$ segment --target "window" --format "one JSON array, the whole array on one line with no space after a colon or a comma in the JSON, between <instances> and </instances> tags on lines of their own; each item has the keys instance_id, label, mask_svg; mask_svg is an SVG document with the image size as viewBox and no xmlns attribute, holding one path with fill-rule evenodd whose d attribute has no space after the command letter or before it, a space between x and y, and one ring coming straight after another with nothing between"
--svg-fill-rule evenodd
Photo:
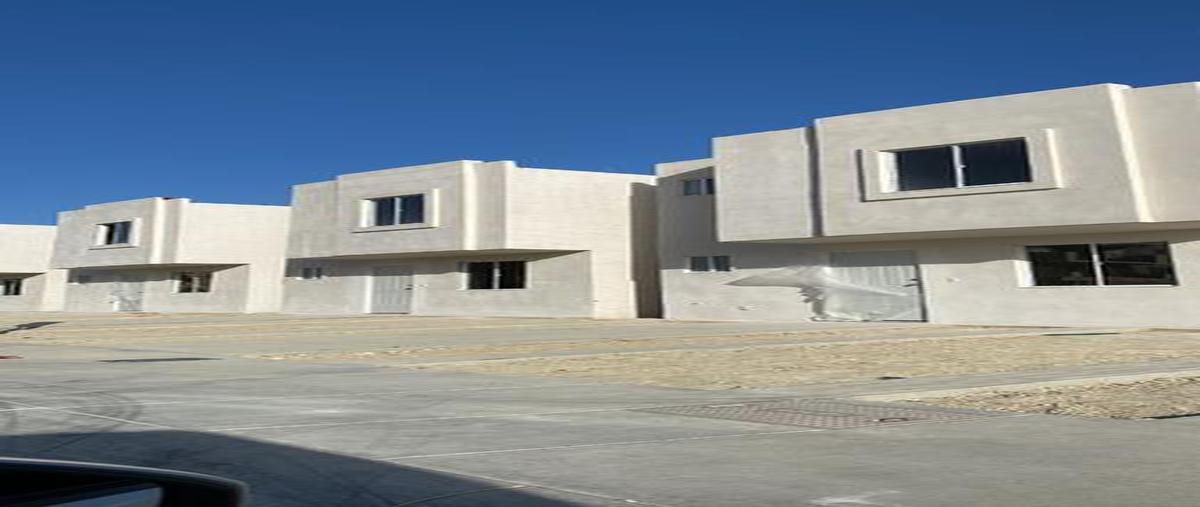
<instances>
[{"instance_id":1,"label":"window","mask_svg":"<svg viewBox=\"0 0 1200 507\"><path fill-rule=\"evenodd\" d=\"M499 262L467 262L466 270L468 277L467 289L521 289L526 288L526 261L503 261Z\"/></svg>"},{"instance_id":2,"label":"window","mask_svg":"<svg viewBox=\"0 0 1200 507\"><path fill-rule=\"evenodd\" d=\"M319 280L323 278L323 267L303 267L301 269L300 278L303 280Z\"/></svg>"},{"instance_id":3,"label":"window","mask_svg":"<svg viewBox=\"0 0 1200 507\"><path fill-rule=\"evenodd\" d=\"M715 193L715 178L700 178L683 180L683 195L710 195Z\"/></svg>"},{"instance_id":4,"label":"window","mask_svg":"<svg viewBox=\"0 0 1200 507\"><path fill-rule=\"evenodd\" d=\"M87 274L79 273L72 273L69 279L69 283L78 284L84 284L91 283L92 279L91 275Z\"/></svg>"},{"instance_id":5,"label":"window","mask_svg":"<svg viewBox=\"0 0 1200 507\"><path fill-rule=\"evenodd\" d=\"M131 221L118 222L102 224L100 226L97 243L101 245L117 245L130 243L132 225Z\"/></svg>"},{"instance_id":6,"label":"window","mask_svg":"<svg viewBox=\"0 0 1200 507\"><path fill-rule=\"evenodd\" d=\"M1026 246L1034 286L1066 286L1177 285L1168 244L1164 242L1146 243L1079 244L1063 245Z\"/></svg>"},{"instance_id":7,"label":"window","mask_svg":"<svg viewBox=\"0 0 1200 507\"><path fill-rule=\"evenodd\" d=\"M425 222L425 196L421 194L408 195L369 199L369 214L366 221L368 226L386 226L408 224L420 224Z\"/></svg>"},{"instance_id":8,"label":"window","mask_svg":"<svg viewBox=\"0 0 1200 507\"><path fill-rule=\"evenodd\" d=\"M176 293L207 293L211 291L212 277L212 273L208 272L180 272L175 274L176 282Z\"/></svg>"},{"instance_id":9,"label":"window","mask_svg":"<svg viewBox=\"0 0 1200 507\"><path fill-rule=\"evenodd\" d=\"M15 278L13 279L6 279L0 280L0 296L18 296L22 294L22 290L23 280L19 278Z\"/></svg>"},{"instance_id":10,"label":"window","mask_svg":"<svg viewBox=\"0 0 1200 507\"><path fill-rule=\"evenodd\" d=\"M732 271L731 261L729 256L701 256L697 257L688 257L688 272L707 272L714 271L725 272Z\"/></svg>"},{"instance_id":11,"label":"window","mask_svg":"<svg viewBox=\"0 0 1200 507\"><path fill-rule=\"evenodd\" d=\"M1027 182L1033 181L1025 141L1021 139L961 144L898 151L894 151L896 189L900 191L954 188Z\"/></svg>"}]
</instances>

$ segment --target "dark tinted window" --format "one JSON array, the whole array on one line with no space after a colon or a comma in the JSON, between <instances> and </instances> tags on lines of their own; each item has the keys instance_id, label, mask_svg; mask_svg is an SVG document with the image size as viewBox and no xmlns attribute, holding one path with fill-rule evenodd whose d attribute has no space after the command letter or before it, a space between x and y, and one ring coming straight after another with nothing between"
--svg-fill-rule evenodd
<instances>
[{"instance_id":1,"label":"dark tinted window","mask_svg":"<svg viewBox=\"0 0 1200 507\"><path fill-rule=\"evenodd\" d=\"M963 167L963 173L965 186L1000 184L1032 181L1025 140L1013 140L959 145Z\"/></svg>"},{"instance_id":2,"label":"dark tinted window","mask_svg":"<svg viewBox=\"0 0 1200 507\"><path fill-rule=\"evenodd\" d=\"M1089 245L1085 244L1069 245L1033 246L1026 247L1035 286L1096 285L1097 283Z\"/></svg>"},{"instance_id":3,"label":"dark tinted window","mask_svg":"<svg viewBox=\"0 0 1200 507\"><path fill-rule=\"evenodd\" d=\"M516 289L525 288L526 278L526 263L522 261L508 261L504 262L499 262L499 281L498 288L503 289Z\"/></svg>"},{"instance_id":4,"label":"dark tinted window","mask_svg":"<svg viewBox=\"0 0 1200 507\"><path fill-rule=\"evenodd\" d=\"M1152 243L1099 244L1098 250L1106 285L1175 285L1176 281L1171 257L1167 243Z\"/></svg>"},{"instance_id":5,"label":"dark tinted window","mask_svg":"<svg viewBox=\"0 0 1200 507\"><path fill-rule=\"evenodd\" d=\"M709 269L708 257L689 257L689 271L697 272L701 272L708 271Z\"/></svg>"},{"instance_id":6,"label":"dark tinted window","mask_svg":"<svg viewBox=\"0 0 1200 507\"><path fill-rule=\"evenodd\" d=\"M712 269L716 271L731 271L732 268L730 258L729 256L713 256L712 259Z\"/></svg>"},{"instance_id":7,"label":"dark tinted window","mask_svg":"<svg viewBox=\"0 0 1200 507\"><path fill-rule=\"evenodd\" d=\"M494 286L494 263L490 262L470 262L467 267L468 275L468 289L492 289Z\"/></svg>"},{"instance_id":8,"label":"dark tinted window","mask_svg":"<svg viewBox=\"0 0 1200 507\"><path fill-rule=\"evenodd\" d=\"M210 292L211 285L212 273L202 272L182 272L176 274L178 283L177 288L177 292L182 293L205 293Z\"/></svg>"},{"instance_id":9,"label":"dark tinted window","mask_svg":"<svg viewBox=\"0 0 1200 507\"><path fill-rule=\"evenodd\" d=\"M424 195L420 194L399 197L400 209L399 223L404 224L421 223L425 221L424 216Z\"/></svg>"},{"instance_id":10,"label":"dark tinted window","mask_svg":"<svg viewBox=\"0 0 1200 507\"><path fill-rule=\"evenodd\" d=\"M5 279L0 281L0 295L7 296L19 296L22 292L22 279Z\"/></svg>"},{"instance_id":11,"label":"dark tinted window","mask_svg":"<svg viewBox=\"0 0 1200 507\"><path fill-rule=\"evenodd\" d=\"M103 224L103 244L108 245L121 244L130 243L131 222L125 221L115 223Z\"/></svg>"},{"instance_id":12,"label":"dark tinted window","mask_svg":"<svg viewBox=\"0 0 1200 507\"><path fill-rule=\"evenodd\" d=\"M898 190L915 190L956 187L956 180L952 147L942 147L908 150L895 152L897 184Z\"/></svg>"},{"instance_id":13,"label":"dark tinted window","mask_svg":"<svg viewBox=\"0 0 1200 507\"><path fill-rule=\"evenodd\" d=\"M388 198L372 199L374 210L374 215L372 225L377 226L395 225L396 205L396 199L389 197Z\"/></svg>"}]
</instances>

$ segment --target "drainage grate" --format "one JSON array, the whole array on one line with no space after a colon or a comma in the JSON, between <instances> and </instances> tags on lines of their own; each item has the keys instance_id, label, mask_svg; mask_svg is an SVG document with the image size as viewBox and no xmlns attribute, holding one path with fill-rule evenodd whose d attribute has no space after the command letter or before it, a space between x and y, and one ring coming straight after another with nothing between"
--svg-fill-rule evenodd
<instances>
[{"instance_id":1,"label":"drainage grate","mask_svg":"<svg viewBox=\"0 0 1200 507\"><path fill-rule=\"evenodd\" d=\"M953 410L933 408L916 408L904 405L812 399L785 399L736 403L652 408L635 410L642 412L782 425L829 429L840 429L879 426L904 423L959 421L1001 415L993 413L969 410Z\"/></svg>"},{"instance_id":2,"label":"drainage grate","mask_svg":"<svg viewBox=\"0 0 1200 507\"><path fill-rule=\"evenodd\" d=\"M156 362L169 362L192 361L219 360L221 358L191 357L176 357L172 358L155 358L133 359L125 359L103 360L97 362L112 363L133 363Z\"/></svg>"}]
</instances>

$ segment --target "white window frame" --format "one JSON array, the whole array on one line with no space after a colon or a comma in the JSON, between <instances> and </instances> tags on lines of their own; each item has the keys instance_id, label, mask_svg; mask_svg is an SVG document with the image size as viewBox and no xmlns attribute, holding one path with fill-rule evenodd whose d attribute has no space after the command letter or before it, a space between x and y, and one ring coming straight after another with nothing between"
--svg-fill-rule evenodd
<instances>
[{"instance_id":1,"label":"white window frame","mask_svg":"<svg viewBox=\"0 0 1200 507\"><path fill-rule=\"evenodd\" d=\"M735 270L732 260L732 256L726 255L713 255L709 256L689 256L685 258L685 267L684 271L688 273L714 273L731 272ZM692 269L692 259L704 259L705 270L696 270ZM721 270L717 268L716 258L725 258L727 269Z\"/></svg>"},{"instance_id":2,"label":"white window frame","mask_svg":"<svg viewBox=\"0 0 1200 507\"><path fill-rule=\"evenodd\" d=\"M325 279L324 266L305 266L300 268L297 278L306 281L315 281Z\"/></svg>"},{"instance_id":3,"label":"white window frame","mask_svg":"<svg viewBox=\"0 0 1200 507\"><path fill-rule=\"evenodd\" d=\"M1114 241L1091 241L1071 243L1058 242L1022 245L1019 247L1020 255L1019 272L1020 288L1045 289L1077 289L1100 288L1172 288L1181 286L1181 284L1172 242L1166 241L1112 240ZM1171 267L1176 282L1172 284L1108 284L1103 272L1103 263L1099 251L1099 245L1106 244L1140 244L1154 243L1160 243L1164 244L1171 260ZM1060 245L1087 245L1089 249L1089 256L1093 276L1097 283L1090 285L1038 285L1034 275L1033 262L1029 256L1028 247L1049 246L1058 246Z\"/></svg>"},{"instance_id":4,"label":"white window frame","mask_svg":"<svg viewBox=\"0 0 1200 507\"><path fill-rule=\"evenodd\" d=\"M463 290L474 291L495 291L524 290L529 289L531 285L530 268L532 262L525 259L518 259L514 260L504 260L490 261L486 260L476 261L465 261L460 264L460 270L463 275L463 282L461 286ZM523 268L522 287L517 287L503 288L499 287L501 276L501 264L505 262L518 262L524 264ZM492 287L488 288L471 288L471 278L470 265L475 263L487 263L492 265L491 268L492 273L491 280Z\"/></svg>"},{"instance_id":5,"label":"white window frame","mask_svg":"<svg viewBox=\"0 0 1200 507\"><path fill-rule=\"evenodd\" d=\"M138 230L138 221L135 219L129 219L100 223L96 225L94 234L92 247L97 249L130 247L136 245ZM128 224L128 229L126 235L126 242L112 243L106 243L109 230L118 224Z\"/></svg>"},{"instance_id":6,"label":"white window frame","mask_svg":"<svg viewBox=\"0 0 1200 507\"><path fill-rule=\"evenodd\" d=\"M24 278L4 278L0 280L0 297L20 296L24 295Z\"/></svg>"},{"instance_id":7,"label":"white window frame","mask_svg":"<svg viewBox=\"0 0 1200 507\"><path fill-rule=\"evenodd\" d=\"M438 226L437 212L440 192L437 188L424 191L414 191L398 192L380 195L359 196L357 210L349 210L353 220L350 225L353 233L362 233L433 228ZM398 198L416 195L423 195L423 221L418 223L399 224L378 226L374 224L375 200L393 198ZM401 209L397 207L397 214Z\"/></svg>"},{"instance_id":8,"label":"white window frame","mask_svg":"<svg viewBox=\"0 0 1200 507\"><path fill-rule=\"evenodd\" d=\"M215 292L215 288L216 278L214 272L196 271L181 271L173 273L174 284L173 291L174 294L206 294ZM199 291L194 289L198 284L194 281L192 282L193 290L182 292L183 278L186 276L194 276L196 275L206 276L208 280L205 291Z\"/></svg>"},{"instance_id":9,"label":"white window frame","mask_svg":"<svg viewBox=\"0 0 1200 507\"><path fill-rule=\"evenodd\" d=\"M714 195L716 190L714 177L701 177L699 178L691 178L682 180L681 187L682 195L687 196ZM689 184L693 184L697 185L697 192L689 192Z\"/></svg>"},{"instance_id":10,"label":"white window frame","mask_svg":"<svg viewBox=\"0 0 1200 507\"><path fill-rule=\"evenodd\" d=\"M890 144L867 145L857 150L859 170L862 181L863 201L893 200L979 194L1049 190L1062 188L1061 166L1055 129L1049 128L1023 129L1002 128L998 129L979 129L964 133L954 132L916 132L905 136L910 141L902 145ZM1023 182L913 190L898 190L895 153L925 147L931 148L945 146L975 144L1024 138L1031 181Z\"/></svg>"}]
</instances>

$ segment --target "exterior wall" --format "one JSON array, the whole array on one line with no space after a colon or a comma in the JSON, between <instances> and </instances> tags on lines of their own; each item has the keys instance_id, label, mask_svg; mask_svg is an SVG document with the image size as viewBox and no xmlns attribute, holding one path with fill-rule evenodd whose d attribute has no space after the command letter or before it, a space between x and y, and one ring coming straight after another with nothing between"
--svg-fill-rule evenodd
<instances>
[{"instance_id":1,"label":"exterior wall","mask_svg":"<svg viewBox=\"0 0 1200 507\"><path fill-rule=\"evenodd\" d=\"M22 294L14 296L0 296L0 311L24 311L55 310L60 308L62 293L61 281L64 274L59 270L53 270L49 267L56 234L56 227L49 225L24 225L0 224L0 279L15 278L22 279Z\"/></svg>"},{"instance_id":2,"label":"exterior wall","mask_svg":"<svg viewBox=\"0 0 1200 507\"><path fill-rule=\"evenodd\" d=\"M142 312L212 312L231 313L244 312L246 307L250 270L249 265L233 266L184 266L130 269L122 268L80 269L72 270L66 286L65 311L78 312L110 312L116 310L117 295L128 289L119 282L122 277L133 277L146 280L141 283ZM212 290L207 293L176 293L173 273L180 271L202 271L213 271ZM86 277L86 283L77 283L80 276Z\"/></svg>"},{"instance_id":3,"label":"exterior wall","mask_svg":"<svg viewBox=\"0 0 1200 507\"><path fill-rule=\"evenodd\" d=\"M286 206L271 206L194 203L187 199L148 198L95 205L59 214L59 233L55 242L52 266L92 278L89 283L68 283L60 306L70 311L113 311L117 275L144 277L143 306L144 311L229 312L261 312L278 311L282 303L282 285L290 212ZM213 290L208 293L175 294L172 272L215 270ZM98 224L132 220L133 226L130 243L126 245L96 245Z\"/></svg>"},{"instance_id":4,"label":"exterior wall","mask_svg":"<svg viewBox=\"0 0 1200 507\"><path fill-rule=\"evenodd\" d=\"M1136 160L1123 109L1124 85L1097 85L824 118L815 121L819 148L818 168L821 190L823 234L836 236L1138 222L1149 219ZM897 192L890 197L872 194L879 178L882 151L1007 138L1025 137L1034 171L1035 182L972 188ZM785 215L764 220L789 220ZM901 193L912 198L897 198Z\"/></svg>"},{"instance_id":5,"label":"exterior wall","mask_svg":"<svg viewBox=\"0 0 1200 507\"><path fill-rule=\"evenodd\" d=\"M796 253L804 248L792 245L774 245L719 242L716 236L715 201L727 187L718 182L717 195L682 195L682 180L709 177L713 174L712 159L658 164L659 247L664 318L694 320L808 320L813 314L796 287L738 287L729 284L741 278L765 273L804 259ZM735 271L695 273L687 272L687 256L729 255Z\"/></svg>"},{"instance_id":6,"label":"exterior wall","mask_svg":"<svg viewBox=\"0 0 1200 507\"><path fill-rule=\"evenodd\" d=\"M421 277L430 284L417 287L424 294L414 313L500 315L561 315L601 317L657 316L657 273L654 246L653 176L522 168L509 161L491 162L460 161L338 176L334 181L295 186L292 229L288 250L293 267L325 263L334 266L334 280L306 281L289 279L285 287L287 312L364 312L365 285L355 287L354 277L364 278L378 263L408 264L426 270ZM527 255L531 252L544 252L536 266L549 276L530 289L503 291L504 296L461 290L457 262L479 255ZM419 226L364 227L361 219L367 198L425 193L427 223ZM454 284L433 276L428 270L452 273ZM571 270L553 271L553 264L571 258ZM577 291L586 290L587 309L577 308ZM321 283L338 288L328 294L308 289ZM325 300L349 290L349 301Z\"/></svg>"},{"instance_id":7,"label":"exterior wall","mask_svg":"<svg viewBox=\"0 0 1200 507\"><path fill-rule=\"evenodd\" d=\"M819 225L816 214L814 176L810 168L817 153L814 144L814 128L799 128L717 138L713 140L713 166L721 169L715 173L717 191L715 200L719 215L718 234L722 241L748 241L781 238L805 238L814 236Z\"/></svg>"},{"instance_id":8,"label":"exterior wall","mask_svg":"<svg viewBox=\"0 0 1200 507\"><path fill-rule=\"evenodd\" d=\"M413 271L412 315L540 316L545 317L594 317L591 257L588 252L562 253L528 253L524 254L479 252L463 256L402 258L358 260L318 259L293 260L286 281L284 311L292 313L321 313L334 314L371 312L370 281L374 268L384 266L406 266ZM493 290L467 290L462 263L472 261L500 261L505 260L527 260L527 289ZM321 267L325 276L318 280L304 280L299 277L301 267Z\"/></svg>"},{"instance_id":9,"label":"exterior wall","mask_svg":"<svg viewBox=\"0 0 1200 507\"><path fill-rule=\"evenodd\" d=\"M1200 126L1200 83L1192 82L1161 86L1127 89L1125 93L1131 128L1135 142L1139 163L1143 174L1152 216L1159 221L1187 221L1200 219L1200 208L1195 207L1195 194L1192 190L1196 183L1197 167L1200 156L1200 143L1195 142Z\"/></svg>"}]
</instances>

